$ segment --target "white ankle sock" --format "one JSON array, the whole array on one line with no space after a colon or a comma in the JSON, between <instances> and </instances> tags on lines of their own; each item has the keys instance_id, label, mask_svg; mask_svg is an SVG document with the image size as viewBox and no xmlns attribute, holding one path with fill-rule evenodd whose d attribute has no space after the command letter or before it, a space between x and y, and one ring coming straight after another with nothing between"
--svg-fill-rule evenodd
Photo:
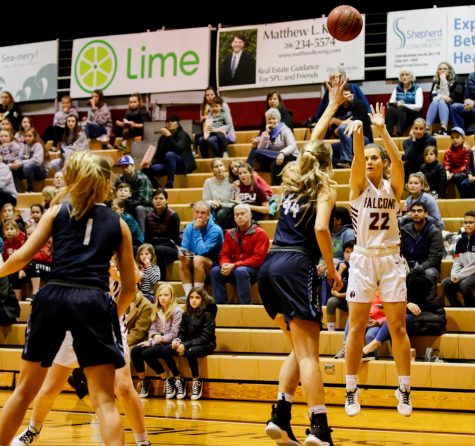
<instances>
[{"instance_id":1,"label":"white ankle sock","mask_svg":"<svg viewBox=\"0 0 475 446\"><path fill-rule=\"evenodd\" d=\"M336 323L334 322L327 322L327 330L330 331L335 331L335 329Z\"/></svg>"},{"instance_id":2,"label":"white ankle sock","mask_svg":"<svg viewBox=\"0 0 475 446\"><path fill-rule=\"evenodd\" d=\"M346 389L348 391L353 391L356 389L357 385L357 375L345 375Z\"/></svg>"},{"instance_id":3,"label":"white ankle sock","mask_svg":"<svg viewBox=\"0 0 475 446\"><path fill-rule=\"evenodd\" d=\"M290 403L294 402L293 401L293 395L291 395L287 393L282 392L278 392L277 400L279 401L284 400Z\"/></svg>"}]
</instances>

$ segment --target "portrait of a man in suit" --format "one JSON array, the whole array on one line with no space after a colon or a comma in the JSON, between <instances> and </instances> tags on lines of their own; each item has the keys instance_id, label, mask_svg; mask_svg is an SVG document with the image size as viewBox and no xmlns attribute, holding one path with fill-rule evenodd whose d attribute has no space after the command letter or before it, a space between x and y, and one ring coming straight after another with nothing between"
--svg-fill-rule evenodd
<instances>
[{"instance_id":1,"label":"portrait of a man in suit","mask_svg":"<svg viewBox=\"0 0 475 446\"><path fill-rule=\"evenodd\" d=\"M245 34L234 33L231 42L231 52L225 56L221 65L219 81L220 86L224 86L250 84L254 84L256 81L256 63L254 55L246 49L247 40Z\"/></svg>"}]
</instances>

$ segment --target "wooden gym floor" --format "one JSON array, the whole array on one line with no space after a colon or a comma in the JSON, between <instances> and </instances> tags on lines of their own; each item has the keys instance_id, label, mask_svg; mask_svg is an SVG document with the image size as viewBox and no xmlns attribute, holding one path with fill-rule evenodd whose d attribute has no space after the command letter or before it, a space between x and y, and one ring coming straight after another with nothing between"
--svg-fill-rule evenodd
<instances>
[{"instance_id":1,"label":"wooden gym floor","mask_svg":"<svg viewBox=\"0 0 475 446\"><path fill-rule=\"evenodd\" d=\"M206 400L194 401L187 399L181 401L158 398L150 398L143 401L146 417L146 423L152 445L211 446L272 446L273 442L263 434L264 425L270 414L270 405L266 403ZM335 446L354 445L379 446L458 446L475 445L475 425L473 413L430 411L418 410L409 418L400 417L395 409L379 409L363 408L359 416L352 418L346 417L342 406L329 406L329 420L334 430L333 437ZM100 445L101 443L97 422L87 399L80 401L72 393L63 393L57 400L47 419L40 438L34 444L40 446L50 445L73 446ZM293 409L293 420L294 432L298 439L304 441L307 422L305 406L298 403ZM126 445L134 445L133 435L125 418ZM4 403L10 392L2 391L0 395L0 407ZM29 410L24 425L30 414Z\"/></svg>"}]
</instances>

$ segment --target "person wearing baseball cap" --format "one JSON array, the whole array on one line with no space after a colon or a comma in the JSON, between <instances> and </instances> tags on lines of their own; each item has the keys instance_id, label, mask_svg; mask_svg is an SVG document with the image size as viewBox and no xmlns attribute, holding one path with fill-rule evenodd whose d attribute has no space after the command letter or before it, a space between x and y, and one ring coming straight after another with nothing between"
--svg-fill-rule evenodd
<instances>
[{"instance_id":1,"label":"person wearing baseball cap","mask_svg":"<svg viewBox=\"0 0 475 446\"><path fill-rule=\"evenodd\" d=\"M114 185L115 191L121 183L126 183L130 185L132 193L132 196L125 200L125 211L133 216L137 221L142 232L145 233L145 221L147 212L149 211L152 205L153 187L147 176L142 172L135 169L134 160L131 155L123 155L119 160L117 164L122 168L122 175L119 175Z\"/></svg>"},{"instance_id":2,"label":"person wearing baseball cap","mask_svg":"<svg viewBox=\"0 0 475 446\"><path fill-rule=\"evenodd\" d=\"M467 176L471 150L469 147L465 146L465 131L460 127L453 127L450 131L450 135L452 144L445 152L443 162L447 177L447 183L454 182L462 199L464 198L465 192L462 183L466 180Z\"/></svg>"},{"instance_id":3,"label":"person wearing baseball cap","mask_svg":"<svg viewBox=\"0 0 475 446\"><path fill-rule=\"evenodd\" d=\"M174 178L177 173L185 174L191 172L196 169L196 163L191 148L191 138L180 125L180 116L173 114L167 117L165 126L160 131L160 135L155 152L151 158L143 159L141 165L142 170L147 176L156 188L158 185L156 178L162 176L167 175L167 182L164 188L173 188Z\"/></svg>"}]
</instances>

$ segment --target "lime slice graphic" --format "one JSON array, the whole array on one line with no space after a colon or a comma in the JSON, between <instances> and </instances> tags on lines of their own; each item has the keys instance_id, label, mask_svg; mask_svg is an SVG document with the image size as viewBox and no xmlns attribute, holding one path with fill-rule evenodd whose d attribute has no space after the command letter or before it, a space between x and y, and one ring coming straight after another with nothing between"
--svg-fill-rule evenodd
<instances>
[{"instance_id":1,"label":"lime slice graphic","mask_svg":"<svg viewBox=\"0 0 475 446\"><path fill-rule=\"evenodd\" d=\"M101 40L93 40L84 46L80 51L76 59L74 70L75 79L79 87L84 91L89 94L95 89L99 89L106 90L113 80L117 70L117 57L114 50L108 42Z\"/></svg>"}]
</instances>

